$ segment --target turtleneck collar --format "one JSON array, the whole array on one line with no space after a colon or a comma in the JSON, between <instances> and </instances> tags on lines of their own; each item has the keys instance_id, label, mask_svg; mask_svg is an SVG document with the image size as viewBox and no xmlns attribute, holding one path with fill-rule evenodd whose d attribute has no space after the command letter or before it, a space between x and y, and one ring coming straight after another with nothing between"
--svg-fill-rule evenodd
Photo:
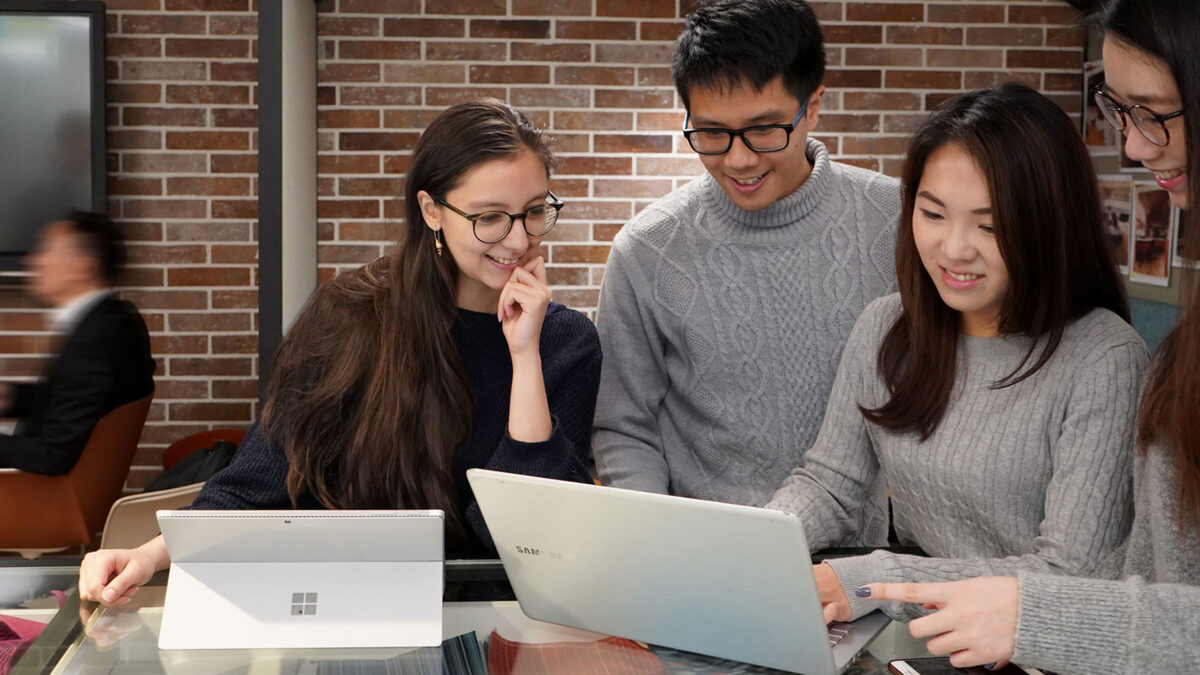
<instances>
[{"instance_id":1,"label":"turtleneck collar","mask_svg":"<svg viewBox=\"0 0 1200 675\"><path fill-rule=\"evenodd\" d=\"M704 175L702 191L705 208L723 221L756 228L773 228L793 224L809 214L822 203L827 191L833 167L827 150L821 142L809 138L807 142L806 155L812 167L812 172L802 185L794 192L758 211L745 211L734 203L711 175Z\"/></svg>"}]
</instances>

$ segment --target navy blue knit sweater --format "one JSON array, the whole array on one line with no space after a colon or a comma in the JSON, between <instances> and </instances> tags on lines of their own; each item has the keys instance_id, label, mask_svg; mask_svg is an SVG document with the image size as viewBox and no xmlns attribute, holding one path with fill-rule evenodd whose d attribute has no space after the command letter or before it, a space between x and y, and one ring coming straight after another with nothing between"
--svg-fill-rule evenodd
<instances>
[{"instance_id":1,"label":"navy blue knit sweater","mask_svg":"<svg viewBox=\"0 0 1200 675\"><path fill-rule=\"evenodd\" d=\"M495 557L495 548L465 475L467 469L477 467L580 482L591 481L590 435L600 373L601 353L596 329L584 315L554 302L549 305L539 341L543 373L553 424L552 436L544 442L530 443L516 441L507 434L512 366L507 344L495 314L459 310L456 338L465 372L472 385L475 399L475 422L465 443L457 449L453 464L460 502L460 514L470 529L470 540L464 550L447 550L447 557ZM276 509L293 507L286 491L287 461L283 446L267 442L257 422L250 429L230 464L207 482L191 508L200 509ZM322 508L311 495L302 495L296 508Z\"/></svg>"}]
</instances>

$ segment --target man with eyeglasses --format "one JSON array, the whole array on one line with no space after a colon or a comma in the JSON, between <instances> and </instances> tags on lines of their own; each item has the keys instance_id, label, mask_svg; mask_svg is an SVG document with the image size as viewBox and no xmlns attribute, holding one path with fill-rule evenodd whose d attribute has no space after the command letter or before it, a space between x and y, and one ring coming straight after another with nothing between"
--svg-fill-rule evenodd
<instances>
[{"instance_id":1,"label":"man with eyeglasses","mask_svg":"<svg viewBox=\"0 0 1200 675\"><path fill-rule=\"evenodd\" d=\"M598 326L605 355L592 445L601 481L621 487L752 505L764 504L816 439L843 347L859 313L872 300L894 288L894 238L901 203L898 182L874 172L833 162L824 145L810 138L822 105L825 56L821 29L810 7L801 0L708 0L687 19L672 60L675 85L688 112L683 133L708 173L647 207L619 233L612 246L599 302ZM887 525L881 491L869 537Z\"/></svg>"}]
</instances>

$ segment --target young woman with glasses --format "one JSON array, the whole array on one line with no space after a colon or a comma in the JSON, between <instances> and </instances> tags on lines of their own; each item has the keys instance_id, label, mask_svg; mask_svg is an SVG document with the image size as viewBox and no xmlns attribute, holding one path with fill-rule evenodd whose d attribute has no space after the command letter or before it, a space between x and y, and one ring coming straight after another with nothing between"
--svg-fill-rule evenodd
<instances>
[{"instance_id":1,"label":"young woman with glasses","mask_svg":"<svg viewBox=\"0 0 1200 675\"><path fill-rule=\"evenodd\" d=\"M1095 17L1104 34L1103 55L1107 84L1098 99L1107 120L1124 133L1126 153L1147 167L1183 213L1183 307L1180 319L1156 354L1141 400L1134 465L1134 521L1128 541L1103 574L1113 580L1022 573L1017 577L987 577L943 584L871 584L861 591L878 599L917 603L937 611L910 624L914 637L929 637L928 650L950 657L959 666L1012 660L1062 673L1112 674L1196 672L1200 659L1200 384L1200 208L1200 181L1189 181L1190 171L1200 165L1200 56L1195 47L1200 31L1200 4L1192 0L1116 0L1106 3Z\"/></svg>"},{"instance_id":2,"label":"young woman with glasses","mask_svg":"<svg viewBox=\"0 0 1200 675\"><path fill-rule=\"evenodd\" d=\"M312 508L442 509L445 513L448 557L494 556L494 546L465 477L466 470L477 467L576 481L590 481L589 440L601 360L597 331L584 315L551 302L539 243L556 222L561 204L547 186L553 157L544 137L518 112L496 99L456 105L436 117L417 142L407 176L404 233L395 253L325 283L315 293L281 344L260 422L253 425L230 465L206 483L193 509ZM161 536L134 550L102 550L84 557L79 584L82 599L124 604L134 589L170 563Z\"/></svg>"},{"instance_id":3,"label":"young woman with glasses","mask_svg":"<svg viewBox=\"0 0 1200 675\"><path fill-rule=\"evenodd\" d=\"M1125 289L1106 252L1100 201L1090 157L1072 120L1052 101L1023 85L1008 84L994 90L975 91L950 101L921 124L911 140L902 180L903 209L897 234L896 269L899 292L869 304L857 322L845 349L818 440L766 506L795 514L803 521L811 549L837 546L850 539L882 482L890 489L893 525L901 543L921 547L931 558L880 551L816 565L815 572L828 620L850 620L877 608L902 621L912 617L911 607L881 605L853 593L866 582L937 581L1028 570L1088 574L1123 541L1131 522L1130 466L1138 386L1149 360L1144 344L1130 325Z\"/></svg>"}]
</instances>

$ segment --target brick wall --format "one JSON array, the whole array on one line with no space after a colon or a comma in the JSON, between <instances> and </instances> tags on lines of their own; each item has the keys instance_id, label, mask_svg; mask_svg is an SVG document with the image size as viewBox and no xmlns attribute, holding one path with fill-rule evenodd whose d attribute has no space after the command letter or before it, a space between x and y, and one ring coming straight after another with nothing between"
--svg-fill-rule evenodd
<instances>
[{"instance_id":1,"label":"brick wall","mask_svg":"<svg viewBox=\"0 0 1200 675\"><path fill-rule=\"evenodd\" d=\"M383 253L403 212L398 201L409 151L427 120L451 103L485 94L509 99L552 133L563 162L551 185L570 205L546 247L556 299L589 312L595 306L610 239L639 208L703 171L678 134L683 117L667 68L672 45L692 0L321 0L319 7L319 258L322 280ZM153 336L159 387L129 486L136 489L154 474L164 445L195 430L248 423L256 412L255 8L249 0L108 0L110 212L124 223L133 245L124 294L142 307ZM1079 15L1062 0L944 0L932 2L813 2L829 42L829 91L816 135L839 159L896 174L908 133L925 112L955 92L1016 79L1049 93L1073 114L1078 110L1082 39L1066 29ZM5 374L34 374L39 360L28 355L44 350L40 316L19 293L0 294Z\"/></svg>"}]
</instances>

